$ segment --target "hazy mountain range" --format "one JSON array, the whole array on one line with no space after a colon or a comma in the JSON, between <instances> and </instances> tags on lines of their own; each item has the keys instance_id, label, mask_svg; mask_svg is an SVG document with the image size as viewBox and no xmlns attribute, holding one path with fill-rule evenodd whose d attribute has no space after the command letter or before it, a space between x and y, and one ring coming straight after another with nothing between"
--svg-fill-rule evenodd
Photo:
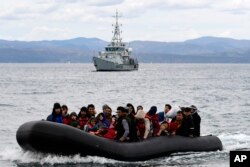
<instances>
[{"instance_id":1,"label":"hazy mountain range","mask_svg":"<svg viewBox=\"0 0 250 167\"><path fill-rule=\"evenodd\" d=\"M168 42L146 41L133 41L127 44L128 46L133 48L133 52L140 62L147 62L160 63L164 62L175 63L250 63L250 40L237 40L228 38L208 37L199 38L182 42ZM35 41L28 42L22 41L14 41L0 40L0 62L23 63L36 62L40 63L47 62L91 62L92 56L98 54L98 51L102 51L108 42L102 40L97 38L85 38L81 37L68 40Z\"/></svg>"}]
</instances>

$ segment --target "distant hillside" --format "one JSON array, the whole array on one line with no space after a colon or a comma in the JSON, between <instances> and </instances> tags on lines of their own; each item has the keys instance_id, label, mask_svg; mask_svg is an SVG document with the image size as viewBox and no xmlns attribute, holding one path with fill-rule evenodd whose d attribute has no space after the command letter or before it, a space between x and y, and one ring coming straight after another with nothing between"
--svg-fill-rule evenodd
<instances>
[{"instance_id":1,"label":"distant hillside","mask_svg":"<svg viewBox=\"0 0 250 167\"><path fill-rule=\"evenodd\" d=\"M139 62L148 62L159 63L163 62L178 63L250 63L250 40L237 40L228 38L208 37L202 37L197 39L189 40L182 42L167 42L145 41L131 41L128 46L133 48L134 55L139 59ZM76 39L64 40L40 41L27 42L21 41L12 41L0 40L0 62L11 62L15 63L34 62L69 62L91 62L92 55L97 55L99 50L100 52L109 43L97 38L74 38Z\"/></svg>"}]
</instances>

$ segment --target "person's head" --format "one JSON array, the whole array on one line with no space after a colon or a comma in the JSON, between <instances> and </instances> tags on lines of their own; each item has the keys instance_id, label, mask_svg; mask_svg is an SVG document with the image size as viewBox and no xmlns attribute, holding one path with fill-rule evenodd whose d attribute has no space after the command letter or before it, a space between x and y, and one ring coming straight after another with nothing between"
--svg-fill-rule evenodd
<instances>
[{"instance_id":1,"label":"person's head","mask_svg":"<svg viewBox=\"0 0 250 167\"><path fill-rule=\"evenodd\" d=\"M135 116L136 119L141 119L145 118L146 113L142 110L138 110Z\"/></svg>"},{"instance_id":2,"label":"person's head","mask_svg":"<svg viewBox=\"0 0 250 167\"><path fill-rule=\"evenodd\" d=\"M151 116L155 115L157 111L157 107L156 106L152 106L148 112L149 115Z\"/></svg>"},{"instance_id":3,"label":"person's head","mask_svg":"<svg viewBox=\"0 0 250 167\"><path fill-rule=\"evenodd\" d=\"M184 116L182 111L178 111L176 117L177 122L178 121L182 121Z\"/></svg>"},{"instance_id":4,"label":"person's head","mask_svg":"<svg viewBox=\"0 0 250 167\"><path fill-rule=\"evenodd\" d=\"M121 106L120 105L117 109L117 113L118 117L126 116L128 113L128 109L125 108Z\"/></svg>"},{"instance_id":5,"label":"person's head","mask_svg":"<svg viewBox=\"0 0 250 167\"><path fill-rule=\"evenodd\" d=\"M70 115L70 119L76 121L77 120L77 116L76 112L72 112Z\"/></svg>"},{"instance_id":6,"label":"person's head","mask_svg":"<svg viewBox=\"0 0 250 167\"><path fill-rule=\"evenodd\" d=\"M87 107L83 106L80 110L78 114L78 117L85 117L87 114Z\"/></svg>"},{"instance_id":7,"label":"person's head","mask_svg":"<svg viewBox=\"0 0 250 167\"><path fill-rule=\"evenodd\" d=\"M88 110L88 115L90 116L94 116L96 114L95 107L93 104L89 104L87 108Z\"/></svg>"},{"instance_id":8,"label":"person's head","mask_svg":"<svg viewBox=\"0 0 250 167\"><path fill-rule=\"evenodd\" d=\"M80 129L80 125L79 122L75 121L73 123L72 121L70 125L79 129Z\"/></svg>"},{"instance_id":9,"label":"person's head","mask_svg":"<svg viewBox=\"0 0 250 167\"><path fill-rule=\"evenodd\" d=\"M184 110L183 114L184 112L184 116L185 114L187 116L192 114L192 112L190 111L192 111L190 107L186 107Z\"/></svg>"},{"instance_id":10,"label":"person's head","mask_svg":"<svg viewBox=\"0 0 250 167\"><path fill-rule=\"evenodd\" d=\"M88 122L88 124L91 124L92 126L96 125L96 118L92 117L91 117Z\"/></svg>"},{"instance_id":11,"label":"person's head","mask_svg":"<svg viewBox=\"0 0 250 167\"><path fill-rule=\"evenodd\" d=\"M104 117L104 114L103 113L99 113L96 117L96 120L99 121L103 121Z\"/></svg>"},{"instance_id":12,"label":"person's head","mask_svg":"<svg viewBox=\"0 0 250 167\"><path fill-rule=\"evenodd\" d=\"M112 122L115 122L117 118L116 115L112 115Z\"/></svg>"},{"instance_id":13,"label":"person's head","mask_svg":"<svg viewBox=\"0 0 250 167\"><path fill-rule=\"evenodd\" d=\"M106 104L104 105L103 106L103 112L106 116L107 117L111 117L112 115L112 109Z\"/></svg>"},{"instance_id":14,"label":"person's head","mask_svg":"<svg viewBox=\"0 0 250 167\"><path fill-rule=\"evenodd\" d=\"M62 110L62 116L66 116L68 113L68 107L65 105L63 105L61 106Z\"/></svg>"},{"instance_id":15,"label":"person's head","mask_svg":"<svg viewBox=\"0 0 250 167\"><path fill-rule=\"evenodd\" d=\"M179 106L180 109L183 113L185 111L186 107L183 107Z\"/></svg>"},{"instance_id":16,"label":"person's head","mask_svg":"<svg viewBox=\"0 0 250 167\"><path fill-rule=\"evenodd\" d=\"M196 106L195 105L192 105L190 106L191 110L192 114L193 113L197 111L198 110Z\"/></svg>"},{"instance_id":17,"label":"person's head","mask_svg":"<svg viewBox=\"0 0 250 167\"><path fill-rule=\"evenodd\" d=\"M61 115L62 114L62 110L60 104L58 103L54 103L52 114L53 115Z\"/></svg>"},{"instance_id":18,"label":"person's head","mask_svg":"<svg viewBox=\"0 0 250 167\"><path fill-rule=\"evenodd\" d=\"M137 111L142 110L143 110L143 108L140 104L138 107L137 105Z\"/></svg>"},{"instance_id":19,"label":"person's head","mask_svg":"<svg viewBox=\"0 0 250 167\"><path fill-rule=\"evenodd\" d=\"M166 104L164 110L165 113L169 112L171 109L172 108L170 104Z\"/></svg>"},{"instance_id":20,"label":"person's head","mask_svg":"<svg viewBox=\"0 0 250 167\"><path fill-rule=\"evenodd\" d=\"M99 127L98 132L100 136L101 134L101 136L107 133L108 131L109 130L105 127L101 127L103 126Z\"/></svg>"},{"instance_id":21,"label":"person's head","mask_svg":"<svg viewBox=\"0 0 250 167\"><path fill-rule=\"evenodd\" d=\"M131 114L135 115L135 111L134 106L130 103L129 102L126 106L128 109L128 113Z\"/></svg>"}]
</instances>

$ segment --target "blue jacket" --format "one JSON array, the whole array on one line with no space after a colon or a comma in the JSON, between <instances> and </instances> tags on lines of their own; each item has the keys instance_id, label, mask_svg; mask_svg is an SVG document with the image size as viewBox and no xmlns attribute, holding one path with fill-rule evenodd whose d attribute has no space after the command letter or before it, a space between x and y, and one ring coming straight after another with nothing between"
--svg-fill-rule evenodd
<instances>
[{"instance_id":1,"label":"blue jacket","mask_svg":"<svg viewBox=\"0 0 250 167\"><path fill-rule=\"evenodd\" d=\"M157 113L159 122L163 122L164 120L164 111Z\"/></svg>"},{"instance_id":2,"label":"blue jacket","mask_svg":"<svg viewBox=\"0 0 250 167\"><path fill-rule=\"evenodd\" d=\"M62 123L62 116L60 115L54 115L51 114L47 117L47 121L55 122L60 123Z\"/></svg>"}]
</instances>

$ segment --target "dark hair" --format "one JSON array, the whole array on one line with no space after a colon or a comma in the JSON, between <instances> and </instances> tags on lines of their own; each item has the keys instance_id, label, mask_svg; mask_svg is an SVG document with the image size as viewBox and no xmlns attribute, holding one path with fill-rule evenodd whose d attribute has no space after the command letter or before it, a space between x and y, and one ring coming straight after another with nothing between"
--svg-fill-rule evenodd
<instances>
[{"instance_id":1,"label":"dark hair","mask_svg":"<svg viewBox=\"0 0 250 167\"><path fill-rule=\"evenodd\" d=\"M78 114L78 117L81 117L81 113L82 111L86 112L86 116L87 114L87 109L88 111L87 107L83 106L80 110Z\"/></svg>"},{"instance_id":2,"label":"dark hair","mask_svg":"<svg viewBox=\"0 0 250 167\"><path fill-rule=\"evenodd\" d=\"M184 115L183 111L177 111L177 114L181 114L184 119L185 117L185 113ZM172 119L175 120L176 120L176 116Z\"/></svg>"},{"instance_id":3,"label":"dark hair","mask_svg":"<svg viewBox=\"0 0 250 167\"><path fill-rule=\"evenodd\" d=\"M56 115L56 114L55 110L59 108L60 110L60 114L61 116L62 112L61 108L60 103L54 103L53 110L52 111L52 115Z\"/></svg>"},{"instance_id":4,"label":"dark hair","mask_svg":"<svg viewBox=\"0 0 250 167\"><path fill-rule=\"evenodd\" d=\"M170 104L165 104L165 107L168 107L171 111L171 107L172 108Z\"/></svg>"},{"instance_id":5,"label":"dark hair","mask_svg":"<svg viewBox=\"0 0 250 167\"><path fill-rule=\"evenodd\" d=\"M132 112L128 114L132 115L130 114L135 115L136 112L135 111L134 106L130 103L129 103L125 106L130 107L132 108Z\"/></svg>"},{"instance_id":6,"label":"dark hair","mask_svg":"<svg viewBox=\"0 0 250 167\"><path fill-rule=\"evenodd\" d=\"M94 108L96 107L92 104L89 104L87 107L88 111L89 109L90 108Z\"/></svg>"},{"instance_id":7,"label":"dark hair","mask_svg":"<svg viewBox=\"0 0 250 167\"><path fill-rule=\"evenodd\" d=\"M102 118L105 119L104 113L100 113L96 116L96 120L97 122L100 121L100 116L104 117Z\"/></svg>"},{"instance_id":8,"label":"dark hair","mask_svg":"<svg viewBox=\"0 0 250 167\"><path fill-rule=\"evenodd\" d=\"M148 112L149 115L151 116L155 115L157 111L157 107L156 106L152 106Z\"/></svg>"},{"instance_id":9,"label":"dark hair","mask_svg":"<svg viewBox=\"0 0 250 167\"><path fill-rule=\"evenodd\" d=\"M61 108L64 109L68 110L68 109L67 105L62 105Z\"/></svg>"},{"instance_id":10,"label":"dark hair","mask_svg":"<svg viewBox=\"0 0 250 167\"><path fill-rule=\"evenodd\" d=\"M96 118L94 117L90 117L87 124L91 123L92 120L95 120L96 123Z\"/></svg>"},{"instance_id":11,"label":"dark hair","mask_svg":"<svg viewBox=\"0 0 250 167\"><path fill-rule=\"evenodd\" d=\"M128 110L121 106L117 107L117 110L120 110L122 112L128 112Z\"/></svg>"},{"instance_id":12,"label":"dark hair","mask_svg":"<svg viewBox=\"0 0 250 167\"><path fill-rule=\"evenodd\" d=\"M191 112L193 110L191 108L187 107L184 109L184 112Z\"/></svg>"},{"instance_id":13,"label":"dark hair","mask_svg":"<svg viewBox=\"0 0 250 167\"><path fill-rule=\"evenodd\" d=\"M81 111L85 111L86 113L88 109L86 108L88 107L83 106L80 110Z\"/></svg>"},{"instance_id":14,"label":"dark hair","mask_svg":"<svg viewBox=\"0 0 250 167\"><path fill-rule=\"evenodd\" d=\"M76 112L71 112L70 115L70 119L72 115L73 117L73 115L77 117L77 116Z\"/></svg>"},{"instance_id":15,"label":"dark hair","mask_svg":"<svg viewBox=\"0 0 250 167\"><path fill-rule=\"evenodd\" d=\"M56 122L56 115L57 115L55 111L56 109L60 109L60 114L59 112L60 117L62 114L62 107L61 109L60 103L54 103L53 109L52 112L52 121L55 122Z\"/></svg>"},{"instance_id":16,"label":"dark hair","mask_svg":"<svg viewBox=\"0 0 250 167\"><path fill-rule=\"evenodd\" d=\"M143 106L142 105L138 105L137 108L138 110L138 108L142 108L143 110Z\"/></svg>"},{"instance_id":17,"label":"dark hair","mask_svg":"<svg viewBox=\"0 0 250 167\"><path fill-rule=\"evenodd\" d=\"M180 107L181 111L183 111L184 112L186 108L187 107Z\"/></svg>"},{"instance_id":18,"label":"dark hair","mask_svg":"<svg viewBox=\"0 0 250 167\"><path fill-rule=\"evenodd\" d=\"M183 112L181 111L177 111L177 114L183 114Z\"/></svg>"}]
</instances>

